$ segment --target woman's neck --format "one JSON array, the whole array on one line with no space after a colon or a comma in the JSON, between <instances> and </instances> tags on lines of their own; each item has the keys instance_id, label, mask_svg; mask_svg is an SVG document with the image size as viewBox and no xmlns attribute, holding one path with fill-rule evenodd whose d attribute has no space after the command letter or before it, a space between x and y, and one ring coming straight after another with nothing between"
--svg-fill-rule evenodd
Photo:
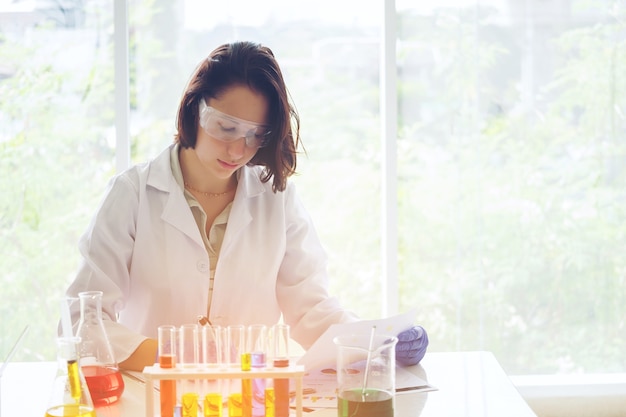
<instances>
[{"instance_id":1,"label":"woman's neck","mask_svg":"<svg viewBox=\"0 0 626 417\"><path fill-rule=\"evenodd\" d=\"M186 187L198 192L215 194L219 194L231 191L236 187L236 175L232 175L228 178L217 178L206 171L198 159L196 154L192 148L181 148L179 154L179 161L184 182Z\"/></svg>"}]
</instances>

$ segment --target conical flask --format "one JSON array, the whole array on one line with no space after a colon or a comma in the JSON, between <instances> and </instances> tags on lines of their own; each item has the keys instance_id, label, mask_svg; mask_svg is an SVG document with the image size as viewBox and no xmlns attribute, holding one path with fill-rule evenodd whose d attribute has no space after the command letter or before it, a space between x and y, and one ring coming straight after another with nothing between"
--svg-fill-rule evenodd
<instances>
[{"instance_id":1,"label":"conical flask","mask_svg":"<svg viewBox=\"0 0 626 417\"><path fill-rule=\"evenodd\" d=\"M124 382L117 363L114 357L112 348L105 330L102 317L102 291L88 291L78 293L80 304L80 320L77 331L76 336L80 338L79 350L80 366L95 406L106 405L116 402L121 396L124 390Z\"/></svg>"},{"instance_id":2,"label":"conical flask","mask_svg":"<svg viewBox=\"0 0 626 417\"><path fill-rule=\"evenodd\" d=\"M57 372L45 417L96 417L92 400L83 375L79 366L77 353L78 345L80 339L76 337L61 337L57 339L57 358L58 368Z\"/></svg>"}]
</instances>

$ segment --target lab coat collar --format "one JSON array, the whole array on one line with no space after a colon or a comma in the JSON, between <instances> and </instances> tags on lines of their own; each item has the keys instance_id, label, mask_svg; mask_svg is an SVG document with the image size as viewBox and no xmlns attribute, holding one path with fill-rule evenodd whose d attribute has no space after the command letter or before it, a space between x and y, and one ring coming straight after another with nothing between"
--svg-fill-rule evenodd
<instances>
[{"instance_id":1,"label":"lab coat collar","mask_svg":"<svg viewBox=\"0 0 626 417\"><path fill-rule=\"evenodd\" d=\"M172 147L177 145L172 144L160 153L150 165L146 185L167 194L167 200L163 208L162 218L187 235L200 245L204 247L203 241L194 219L190 211L182 189L173 176L171 169L170 156ZM238 185L230 216L222 250L227 246L232 237L237 236L251 222L252 218L248 200L260 196L266 192L271 192L271 183L263 183L260 179L263 167L257 166L243 166L238 173ZM180 214L189 212L188 216Z\"/></svg>"},{"instance_id":2,"label":"lab coat collar","mask_svg":"<svg viewBox=\"0 0 626 417\"><path fill-rule=\"evenodd\" d=\"M199 245L204 248L204 244L198 228L192 215L182 189L176 181L172 173L170 158L172 147L177 146L173 143L160 153L148 166L148 173L146 182L147 188L151 187L163 193L165 201L162 214L162 219L183 232ZM190 215L182 215L187 212Z\"/></svg>"},{"instance_id":3,"label":"lab coat collar","mask_svg":"<svg viewBox=\"0 0 626 417\"><path fill-rule=\"evenodd\" d=\"M177 184L171 170L170 157L172 149L177 144L172 144L165 149L148 165L149 169L147 180L147 186L152 187L160 191L169 193L176 189L180 189Z\"/></svg>"},{"instance_id":4,"label":"lab coat collar","mask_svg":"<svg viewBox=\"0 0 626 417\"><path fill-rule=\"evenodd\" d=\"M237 242L237 237L244 233L246 229L252 221L252 215L250 209L253 200L261 197L264 193L268 192L267 188L268 184L261 183L260 176L262 172L262 167L256 166L245 166L239 169L237 190L231 210L226 231L222 245L221 252L226 254L231 249L233 242Z\"/></svg>"},{"instance_id":5,"label":"lab coat collar","mask_svg":"<svg viewBox=\"0 0 626 417\"><path fill-rule=\"evenodd\" d=\"M173 144L164 149L154 160L153 163L154 169L151 169L148 176L147 185L164 192L170 192L176 189L180 191L182 196L182 191L176 182L171 171L170 156L172 148L177 145ZM260 179L262 172L262 167L258 166L244 166L237 172L238 184L237 196L242 194L242 197L249 198L257 196L265 192L267 184L263 184Z\"/></svg>"},{"instance_id":6,"label":"lab coat collar","mask_svg":"<svg viewBox=\"0 0 626 417\"><path fill-rule=\"evenodd\" d=\"M247 198L251 198L260 195L266 191L265 185L261 182L260 177L262 173L262 168L258 166L244 166L237 172L238 184L238 195L240 191L239 188L241 188L241 194Z\"/></svg>"}]
</instances>

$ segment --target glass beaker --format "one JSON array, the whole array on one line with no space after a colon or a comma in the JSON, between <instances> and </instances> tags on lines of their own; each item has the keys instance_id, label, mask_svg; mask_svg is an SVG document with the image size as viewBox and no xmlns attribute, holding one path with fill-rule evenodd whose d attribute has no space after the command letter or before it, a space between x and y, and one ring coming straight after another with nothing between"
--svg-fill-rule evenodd
<instances>
[{"instance_id":1,"label":"glass beaker","mask_svg":"<svg viewBox=\"0 0 626 417\"><path fill-rule=\"evenodd\" d=\"M383 335L354 334L338 336L333 339L338 348L336 373L338 386L338 417L394 417L395 390L395 346L398 340L395 336Z\"/></svg>"},{"instance_id":2,"label":"glass beaker","mask_svg":"<svg viewBox=\"0 0 626 417\"><path fill-rule=\"evenodd\" d=\"M102 291L88 291L78 293L80 304L80 320L76 334L81 340L79 344L79 351L80 365L92 397L95 406L112 404L120 398L124 390L124 382L103 324L102 313Z\"/></svg>"},{"instance_id":3,"label":"glass beaker","mask_svg":"<svg viewBox=\"0 0 626 417\"><path fill-rule=\"evenodd\" d=\"M58 367L47 409L44 417L96 417L92 400L83 375L78 362L78 356L77 351L80 339L76 337L61 337L56 339L57 347L57 363Z\"/></svg>"}]
</instances>

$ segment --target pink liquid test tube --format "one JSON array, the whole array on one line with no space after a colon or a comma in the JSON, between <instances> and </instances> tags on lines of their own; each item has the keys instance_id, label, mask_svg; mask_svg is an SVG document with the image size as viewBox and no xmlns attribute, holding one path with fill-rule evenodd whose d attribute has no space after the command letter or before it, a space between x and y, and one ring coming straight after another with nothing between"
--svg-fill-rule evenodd
<instances>
[{"instance_id":1,"label":"pink liquid test tube","mask_svg":"<svg viewBox=\"0 0 626 417\"><path fill-rule=\"evenodd\" d=\"M268 342L267 329L266 325L257 324L248 326L247 337L247 350L250 354L251 360L251 367L255 369L262 369L266 367L266 358ZM261 417L265 416L265 393L266 383L264 378L252 378L252 417Z\"/></svg>"}]
</instances>

